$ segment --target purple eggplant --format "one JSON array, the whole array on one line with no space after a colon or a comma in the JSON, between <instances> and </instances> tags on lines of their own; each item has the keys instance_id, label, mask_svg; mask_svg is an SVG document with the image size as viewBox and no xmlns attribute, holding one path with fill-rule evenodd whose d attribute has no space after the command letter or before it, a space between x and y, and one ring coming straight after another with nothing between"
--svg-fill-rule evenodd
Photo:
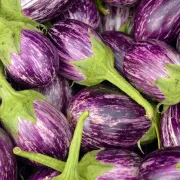
<instances>
[{"instance_id":1,"label":"purple eggplant","mask_svg":"<svg viewBox=\"0 0 180 180\"><path fill-rule=\"evenodd\" d=\"M99 12L96 7L93 1L94 0L75 0L75 4L66 11L60 15L57 19L60 20L71 19L75 19L85 23L91 26L92 28L97 29L99 25L100 21L100 16Z\"/></svg>"},{"instance_id":2,"label":"purple eggplant","mask_svg":"<svg viewBox=\"0 0 180 180\"><path fill-rule=\"evenodd\" d=\"M139 0L104 0L105 2L110 4L114 6L126 6L133 5L137 4Z\"/></svg>"},{"instance_id":3,"label":"purple eggplant","mask_svg":"<svg viewBox=\"0 0 180 180\"><path fill-rule=\"evenodd\" d=\"M177 49L180 53L180 36L179 34L177 41Z\"/></svg>"},{"instance_id":4,"label":"purple eggplant","mask_svg":"<svg viewBox=\"0 0 180 180\"><path fill-rule=\"evenodd\" d=\"M179 180L180 174L179 164L180 160L180 148L178 147L174 148L170 147L172 148L167 148L159 150L156 151L148 155L143 161L140 167L138 178L140 180L163 180L167 179L172 180Z\"/></svg>"},{"instance_id":5,"label":"purple eggplant","mask_svg":"<svg viewBox=\"0 0 180 180\"><path fill-rule=\"evenodd\" d=\"M146 118L144 109L125 95L119 92L115 89L109 88L106 86L97 86L87 88L81 91L73 97L68 110L69 118L70 119L72 128L75 128L77 123L78 117L85 109L89 109L90 114L85 123L83 134L82 145L83 149L87 151L94 149L112 147L130 147L134 146L149 129L151 125L151 121Z\"/></svg>"},{"instance_id":6,"label":"purple eggplant","mask_svg":"<svg viewBox=\"0 0 180 180\"><path fill-rule=\"evenodd\" d=\"M123 74L123 65L125 53L129 50L134 43L134 40L129 36L123 33L114 31L107 31L109 32L104 32L102 35L104 42L109 46L110 46L114 53L115 59L115 64L114 64L116 69L119 73Z\"/></svg>"},{"instance_id":7,"label":"purple eggplant","mask_svg":"<svg viewBox=\"0 0 180 180\"><path fill-rule=\"evenodd\" d=\"M42 94L50 100L50 101L57 109L65 114L66 114L66 110L68 106L70 99L72 98L72 94L71 89L69 85L69 82L63 77L59 75L48 85L44 87L36 89L34 89L38 91Z\"/></svg>"},{"instance_id":8,"label":"purple eggplant","mask_svg":"<svg viewBox=\"0 0 180 180\"><path fill-rule=\"evenodd\" d=\"M20 147L24 150L42 153L55 157L59 159L65 159L67 154L71 139L71 133L69 124L65 116L52 105L48 101L43 95L33 90L15 91L9 84L5 79L1 73L0 75L0 83L1 87L0 92L0 96L2 99L2 103L0 107L0 118L3 125L7 131L11 136L15 144Z\"/></svg>"},{"instance_id":9,"label":"purple eggplant","mask_svg":"<svg viewBox=\"0 0 180 180\"><path fill-rule=\"evenodd\" d=\"M102 42L101 38L96 31L89 26L79 21L68 19L57 23L52 26L49 32L50 38L57 48L60 60L60 66L59 73L63 76L69 79L74 81L79 84L87 86L97 85L98 84L105 80L107 80L118 87L127 94L134 100L144 107L146 111L147 116L152 119L154 115L154 111L150 103L131 85L114 69L114 56L112 50Z\"/></svg>"},{"instance_id":10,"label":"purple eggplant","mask_svg":"<svg viewBox=\"0 0 180 180\"><path fill-rule=\"evenodd\" d=\"M178 93L179 89L178 77L177 78L179 71L176 70L180 67L180 57L178 53L164 42L157 40L149 40L145 42L139 42L134 45L126 52L123 64L123 72L130 83L134 86L141 92L148 96L150 98L167 105L175 104L180 101Z\"/></svg>"},{"instance_id":11,"label":"purple eggplant","mask_svg":"<svg viewBox=\"0 0 180 180\"><path fill-rule=\"evenodd\" d=\"M179 12L180 6L180 0L173 0L169 1L159 0L143 0L138 7L134 20L134 36L137 41L141 40L152 39L157 39L165 41L169 43L173 42L177 37L180 32L180 10Z\"/></svg>"},{"instance_id":12,"label":"purple eggplant","mask_svg":"<svg viewBox=\"0 0 180 180\"><path fill-rule=\"evenodd\" d=\"M15 155L13 153L13 145L10 139L6 133L0 127L0 179L3 180L17 180L17 165Z\"/></svg>"},{"instance_id":13,"label":"purple eggplant","mask_svg":"<svg viewBox=\"0 0 180 180\"><path fill-rule=\"evenodd\" d=\"M23 14L28 17L34 20L36 20L40 22L43 22L54 19L57 15L63 12L71 6L74 2L73 0L42 0L44 1L38 0L21 0L21 3Z\"/></svg>"}]
</instances>

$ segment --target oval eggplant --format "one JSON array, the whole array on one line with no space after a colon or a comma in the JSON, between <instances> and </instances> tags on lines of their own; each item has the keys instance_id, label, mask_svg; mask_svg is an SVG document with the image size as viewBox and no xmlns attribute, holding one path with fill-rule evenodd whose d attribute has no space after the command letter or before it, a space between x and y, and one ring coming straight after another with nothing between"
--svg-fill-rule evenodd
<instances>
[{"instance_id":1,"label":"oval eggplant","mask_svg":"<svg viewBox=\"0 0 180 180\"><path fill-rule=\"evenodd\" d=\"M69 6L73 4L73 0L42 0L44 1L38 0L21 0L21 3L23 14L34 20L36 20L40 22L44 22L50 20L51 20L57 16L59 14L63 12L67 9L69 8Z\"/></svg>"},{"instance_id":2,"label":"oval eggplant","mask_svg":"<svg viewBox=\"0 0 180 180\"><path fill-rule=\"evenodd\" d=\"M106 2L114 6L125 6L130 5L134 5L140 0L103 0Z\"/></svg>"},{"instance_id":3,"label":"oval eggplant","mask_svg":"<svg viewBox=\"0 0 180 180\"><path fill-rule=\"evenodd\" d=\"M11 65L6 67L8 68L7 69L12 78L16 81L27 85L31 87L36 87L43 86L48 84L55 78L57 70L59 66L59 58L56 49L49 39L45 37L45 36L38 32L27 30L23 30L22 32L21 39L21 43L20 54L18 55L14 53L11 53Z\"/></svg>"},{"instance_id":4,"label":"oval eggplant","mask_svg":"<svg viewBox=\"0 0 180 180\"><path fill-rule=\"evenodd\" d=\"M179 12L180 6L180 0L173 0L169 1L159 0L143 0L138 7L134 20L134 36L137 41L141 40L152 39L157 39L165 41L168 43L170 43L176 39L180 31L180 10Z\"/></svg>"},{"instance_id":5,"label":"oval eggplant","mask_svg":"<svg viewBox=\"0 0 180 180\"><path fill-rule=\"evenodd\" d=\"M125 53L129 50L134 43L134 40L129 36L123 33L114 31L107 31L109 32L105 32L101 35L105 43L109 46L110 46L114 53L115 59L115 63L114 65L116 69L119 73L123 74L123 65Z\"/></svg>"},{"instance_id":6,"label":"oval eggplant","mask_svg":"<svg viewBox=\"0 0 180 180\"><path fill-rule=\"evenodd\" d=\"M180 53L180 36L179 34L177 41L177 49Z\"/></svg>"},{"instance_id":7,"label":"oval eggplant","mask_svg":"<svg viewBox=\"0 0 180 180\"><path fill-rule=\"evenodd\" d=\"M45 96L57 109L65 114L66 114L66 112L69 102L72 97L72 93L71 89L69 85L69 82L63 77L59 75L50 83L50 84L46 86L41 88L35 89Z\"/></svg>"},{"instance_id":8,"label":"oval eggplant","mask_svg":"<svg viewBox=\"0 0 180 180\"><path fill-rule=\"evenodd\" d=\"M86 109L90 110L90 114L85 123L84 129L83 133L82 146L85 150L95 149L105 147L130 147L135 145L140 139L149 129L151 125L150 121L145 118L145 112L142 107L137 104L125 95L117 91L107 87L99 86L95 86L93 87L84 89L74 96L71 102L68 110L72 128L75 128L79 114L80 114Z\"/></svg>"},{"instance_id":9,"label":"oval eggplant","mask_svg":"<svg viewBox=\"0 0 180 180\"><path fill-rule=\"evenodd\" d=\"M96 7L96 6L92 0L76 0L74 5L71 7L65 12L60 15L57 19L60 20L71 19L75 19L89 25L90 26L95 29L97 29L99 25L100 21L100 16L99 12Z\"/></svg>"},{"instance_id":10,"label":"oval eggplant","mask_svg":"<svg viewBox=\"0 0 180 180\"><path fill-rule=\"evenodd\" d=\"M164 180L168 178L168 179L173 180L178 180L180 176L180 171L177 166L180 161L180 149L176 147L177 148L167 148L159 150L156 151L148 155L143 161L140 167L138 178L140 180Z\"/></svg>"},{"instance_id":11,"label":"oval eggplant","mask_svg":"<svg viewBox=\"0 0 180 180\"><path fill-rule=\"evenodd\" d=\"M13 153L13 145L10 139L6 133L0 127L0 179L3 180L16 180L17 178L17 165L15 155Z\"/></svg>"},{"instance_id":12,"label":"oval eggplant","mask_svg":"<svg viewBox=\"0 0 180 180\"><path fill-rule=\"evenodd\" d=\"M160 89L160 84L163 80L163 78L167 78L170 76L167 71L166 66L168 64L180 65L180 57L178 53L164 42L156 40L149 40L145 42L139 42L132 46L131 47L125 55L123 66L123 72L126 77L132 85L136 87L139 91L143 93L152 99L160 102L166 100L164 99L170 98L166 95L165 97L164 89ZM164 86L165 89L169 88L168 86ZM159 82L156 81L158 80Z\"/></svg>"}]
</instances>

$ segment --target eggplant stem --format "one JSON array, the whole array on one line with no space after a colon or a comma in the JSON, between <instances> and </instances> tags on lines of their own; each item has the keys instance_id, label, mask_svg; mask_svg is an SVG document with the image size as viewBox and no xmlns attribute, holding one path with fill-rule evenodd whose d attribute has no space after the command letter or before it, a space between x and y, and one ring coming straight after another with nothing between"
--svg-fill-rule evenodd
<instances>
[{"instance_id":1,"label":"eggplant stem","mask_svg":"<svg viewBox=\"0 0 180 180\"><path fill-rule=\"evenodd\" d=\"M97 7L100 12L104 15L108 15L109 14L109 10L104 7L102 1L103 0L95 0L96 7Z\"/></svg>"}]
</instances>

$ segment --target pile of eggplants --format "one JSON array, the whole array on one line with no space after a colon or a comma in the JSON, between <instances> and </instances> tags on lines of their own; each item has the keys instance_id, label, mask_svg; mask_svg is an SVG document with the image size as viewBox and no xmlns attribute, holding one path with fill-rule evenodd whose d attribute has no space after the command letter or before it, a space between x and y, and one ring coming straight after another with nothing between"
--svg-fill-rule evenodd
<instances>
[{"instance_id":1,"label":"pile of eggplants","mask_svg":"<svg viewBox=\"0 0 180 180\"><path fill-rule=\"evenodd\" d=\"M99 180L180 180L180 43L180 0L65 0L1 0L0 11L0 142L0 180Z\"/></svg>"}]
</instances>

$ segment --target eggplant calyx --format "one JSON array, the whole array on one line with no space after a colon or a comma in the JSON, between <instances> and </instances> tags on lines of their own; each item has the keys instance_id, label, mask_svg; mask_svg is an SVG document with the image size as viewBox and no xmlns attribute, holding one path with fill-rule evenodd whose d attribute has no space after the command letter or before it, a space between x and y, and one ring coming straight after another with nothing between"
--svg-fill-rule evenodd
<instances>
[{"instance_id":1,"label":"eggplant calyx","mask_svg":"<svg viewBox=\"0 0 180 180\"><path fill-rule=\"evenodd\" d=\"M100 12L104 15L108 15L110 11L108 10L110 9L106 9L103 5L103 4L102 0L95 0L96 7L97 7Z\"/></svg>"}]
</instances>

